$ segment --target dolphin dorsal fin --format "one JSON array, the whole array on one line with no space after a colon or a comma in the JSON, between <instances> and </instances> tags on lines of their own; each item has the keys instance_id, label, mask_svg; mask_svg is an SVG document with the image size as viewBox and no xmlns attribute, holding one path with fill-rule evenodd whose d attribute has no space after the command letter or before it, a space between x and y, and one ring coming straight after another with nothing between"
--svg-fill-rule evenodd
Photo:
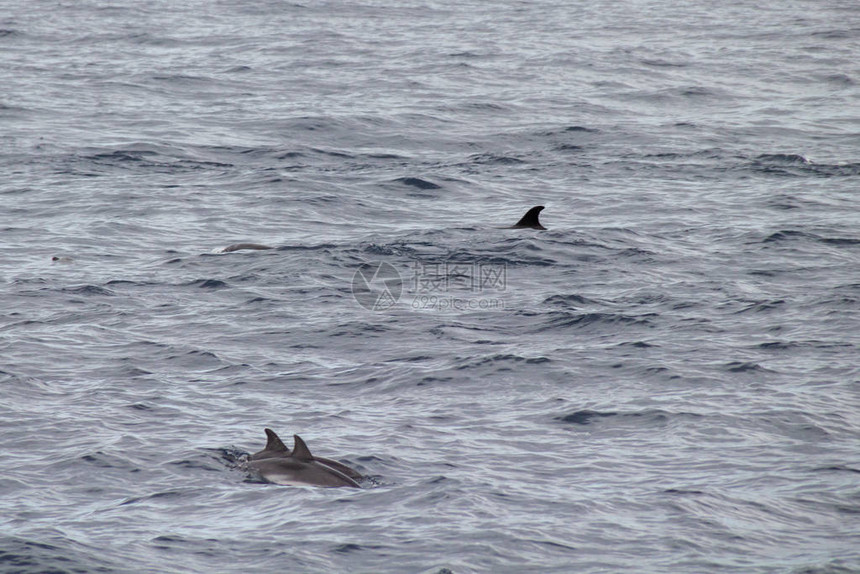
<instances>
[{"instance_id":1,"label":"dolphin dorsal fin","mask_svg":"<svg viewBox=\"0 0 860 574\"><path fill-rule=\"evenodd\" d=\"M309 462L314 460L314 458L306 444L298 435L294 435L294 448L291 456L301 461Z\"/></svg>"},{"instance_id":2,"label":"dolphin dorsal fin","mask_svg":"<svg viewBox=\"0 0 860 574\"><path fill-rule=\"evenodd\" d=\"M512 227L517 228L524 228L545 229L541 224L539 220L539 214L544 208L544 206L535 206L528 210L524 216Z\"/></svg>"},{"instance_id":3,"label":"dolphin dorsal fin","mask_svg":"<svg viewBox=\"0 0 860 574\"><path fill-rule=\"evenodd\" d=\"M266 451L283 452L289 454L289 450L274 431L268 428L264 428L265 432L267 436L267 443L265 449Z\"/></svg>"}]
</instances>

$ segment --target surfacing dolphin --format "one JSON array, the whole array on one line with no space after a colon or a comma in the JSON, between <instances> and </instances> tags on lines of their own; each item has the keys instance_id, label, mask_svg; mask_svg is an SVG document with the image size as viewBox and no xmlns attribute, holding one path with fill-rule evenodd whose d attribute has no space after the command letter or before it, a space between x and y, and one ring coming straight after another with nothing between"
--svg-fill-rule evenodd
<instances>
[{"instance_id":1,"label":"surfacing dolphin","mask_svg":"<svg viewBox=\"0 0 860 574\"><path fill-rule=\"evenodd\" d=\"M539 221L539 215L545 206L535 206L528 210L524 216L515 225L504 227L500 229L526 229L547 230ZM253 243L237 243L221 248L214 249L213 253L228 253L241 250L269 250L274 248L266 245Z\"/></svg>"},{"instance_id":2,"label":"surfacing dolphin","mask_svg":"<svg viewBox=\"0 0 860 574\"><path fill-rule=\"evenodd\" d=\"M298 435L294 435L294 448L291 453L276 434L269 429L265 429L268 439L266 449L250 456L248 466L269 482L281 485L321 486L326 487L361 487L355 480L363 476L345 465L329 459L314 457L305 443ZM345 469L347 473L337 469Z\"/></svg>"},{"instance_id":3,"label":"surfacing dolphin","mask_svg":"<svg viewBox=\"0 0 860 574\"><path fill-rule=\"evenodd\" d=\"M249 461L254 461L272 458L282 458L291 456L291 452L274 431L268 428L264 428L267 438L267 443L264 449L249 456ZM346 465L334 460L327 458L318 456L314 456L314 460L319 463L323 464L355 480L362 480L363 475Z\"/></svg>"},{"instance_id":4,"label":"surfacing dolphin","mask_svg":"<svg viewBox=\"0 0 860 574\"><path fill-rule=\"evenodd\" d=\"M539 214L544 208L544 206L535 206L528 210L524 216L514 225L506 228L509 229L522 229L527 228L541 230L547 230L539 221Z\"/></svg>"}]
</instances>

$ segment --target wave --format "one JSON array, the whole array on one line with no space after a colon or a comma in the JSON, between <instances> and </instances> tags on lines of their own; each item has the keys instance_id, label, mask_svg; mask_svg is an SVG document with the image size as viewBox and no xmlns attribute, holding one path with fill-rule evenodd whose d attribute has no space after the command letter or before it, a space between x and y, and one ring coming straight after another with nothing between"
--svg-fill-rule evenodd
<instances>
[{"instance_id":1,"label":"wave","mask_svg":"<svg viewBox=\"0 0 860 574\"><path fill-rule=\"evenodd\" d=\"M627 314L602 312L578 313L563 311L553 311L539 314L520 311L517 315L529 317L535 317L539 325L533 327L534 333L559 329L576 328L580 329L584 328L603 327L608 326L617 327L621 325L628 327L653 327L653 318L660 316L656 313L647 313L640 315L631 315Z\"/></svg>"},{"instance_id":2,"label":"wave","mask_svg":"<svg viewBox=\"0 0 860 574\"><path fill-rule=\"evenodd\" d=\"M597 305L601 304L597 301L581 295L572 294L570 295L554 295L543 300L542 304L574 309L578 306Z\"/></svg>"},{"instance_id":3,"label":"wave","mask_svg":"<svg viewBox=\"0 0 860 574\"><path fill-rule=\"evenodd\" d=\"M760 373L767 372L771 373L775 371L767 369L756 363L752 362L735 361L724 364L724 368L729 372L734 373L751 373L756 372Z\"/></svg>"},{"instance_id":4,"label":"wave","mask_svg":"<svg viewBox=\"0 0 860 574\"><path fill-rule=\"evenodd\" d=\"M761 154L754 157L743 167L752 171L769 175L792 177L855 177L860 175L860 163L817 163L800 154L782 153L774 153L772 154Z\"/></svg>"},{"instance_id":5,"label":"wave","mask_svg":"<svg viewBox=\"0 0 860 574\"><path fill-rule=\"evenodd\" d=\"M104 553L101 548L86 545L66 538L54 535L49 538L50 542L10 536L0 536L0 564L10 572L82 572L107 573L127 570L127 566L110 563L103 559Z\"/></svg>"},{"instance_id":6,"label":"wave","mask_svg":"<svg viewBox=\"0 0 860 574\"><path fill-rule=\"evenodd\" d=\"M59 288L59 292L89 296L115 296L115 292L109 289L95 285L83 285L79 286Z\"/></svg>"},{"instance_id":7,"label":"wave","mask_svg":"<svg viewBox=\"0 0 860 574\"><path fill-rule=\"evenodd\" d=\"M203 289L211 289L209 290L221 289L229 287L229 284L221 280L215 279L199 279L193 281L181 284L184 286L188 286L197 287Z\"/></svg>"},{"instance_id":8,"label":"wave","mask_svg":"<svg viewBox=\"0 0 860 574\"><path fill-rule=\"evenodd\" d=\"M626 412L614 411L599 411L584 409L556 417L552 419L565 424L586 425L597 424L604 420L617 424L632 423L647 427L664 426L670 422L685 419L694 419L703 418L703 415L687 412L675 413L658 409L649 409L641 411L630 411Z\"/></svg>"},{"instance_id":9,"label":"wave","mask_svg":"<svg viewBox=\"0 0 860 574\"><path fill-rule=\"evenodd\" d=\"M412 187L422 190L426 190L441 189L441 186L431 181L416 177L401 177L392 181L401 184L405 186Z\"/></svg>"},{"instance_id":10,"label":"wave","mask_svg":"<svg viewBox=\"0 0 860 574\"><path fill-rule=\"evenodd\" d=\"M810 241L839 247L860 245L860 238L824 236L816 233L805 231L787 229L774 232L762 239L761 243L781 243L789 241Z\"/></svg>"}]
</instances>

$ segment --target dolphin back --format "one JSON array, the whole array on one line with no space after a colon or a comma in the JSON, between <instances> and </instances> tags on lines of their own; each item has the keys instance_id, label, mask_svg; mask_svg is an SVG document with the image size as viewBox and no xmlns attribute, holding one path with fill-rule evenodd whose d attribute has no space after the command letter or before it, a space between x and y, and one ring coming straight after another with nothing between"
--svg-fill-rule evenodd
<instances>
[{"instance_id":1,"label":"dolphin back","mask_svg":"<svg viewBox=\"0 0 860 574\"><path fill-rule=\"evenodd\" d=\"M253 454L249 457L247 466L269 482L284 485L296 485L334 487L346 486L353 487L360 487L357 481L363 478L361 474L346 465L331 459L314 456L305 442L298 435L294 435L294 447L291 452L273 430L266 428L267 442L265 449Z\"/></svg>"}]
</instances>

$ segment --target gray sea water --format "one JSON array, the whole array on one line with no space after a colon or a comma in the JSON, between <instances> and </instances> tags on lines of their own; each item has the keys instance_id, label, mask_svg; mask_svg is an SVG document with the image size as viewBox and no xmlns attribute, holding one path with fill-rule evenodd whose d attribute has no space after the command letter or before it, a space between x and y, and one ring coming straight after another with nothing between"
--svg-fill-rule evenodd
<instances>
[{"instance_id":1,"label":"gray sea water","mask_svg":"<svg viewBox=\"0 0 860 574\"><path fill-rule=\"evenodd\" d=\"M187 1L4 0L0 10L0 572L339 572L446 573L691 572L812 574L860 572L860 9L855 0L761 2L621 1ZM360 490L269 485L241 470L242 455L264 447L264 427L304 437L314 453L343 461L367 475ZM544 205L544 231L507 229L532 205ZM274 250L215 253L240 240L269 244Z\"/></svg>"}]
</instances>

